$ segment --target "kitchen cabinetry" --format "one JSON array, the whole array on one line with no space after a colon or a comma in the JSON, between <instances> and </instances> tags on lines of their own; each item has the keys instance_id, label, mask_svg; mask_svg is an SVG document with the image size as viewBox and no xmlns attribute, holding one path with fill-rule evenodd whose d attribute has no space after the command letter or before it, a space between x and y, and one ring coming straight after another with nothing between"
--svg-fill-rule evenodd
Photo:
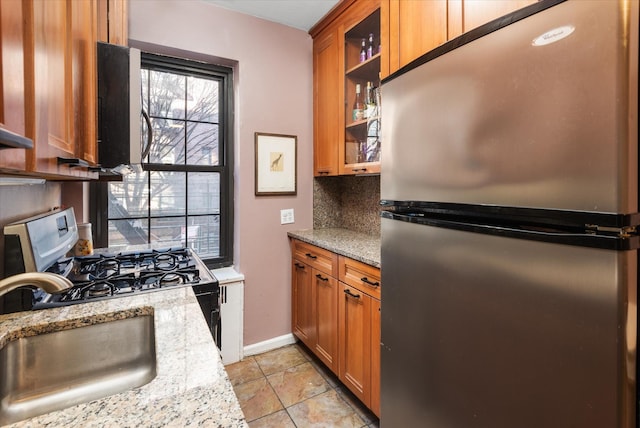
<instances>
[{"instance_id":1,"label":"kitchen cabinetry","mask_svg":"<svg viewBox=\"0 0 640 428\"><path fill-rule=\"evenodd\" d=\"M22 136L27 136L27 112L31 106L27 104L30 88L26 84L33 81L33 77L25 73L33 71L25 69L25 56L30 57L30 45L27 32L27 26L30 21L31 8L29 2L19 1L2 1L0 5L0 127L15 134ZM12 172L25 170L27 163L27 149L1 149L0 154L0 171Z\"/></svg>"},{"instance_id":2,"label":"kitchen cabinetry","mask_svg":"<svg viewBox=\"0 0 640 428\"><path fill-rule=\"evenodd\" d=\"M448 0L418 1L383 0L381 7L383 32L388 35L388 49L381 68L381 76L385 77L407 64L416 58L447 41L447 26Z\"/></svg>"},{"instance_id":3,"label":"kitchen cabinetry","mask_svg":"<svg viewBox=\"0 0 640 428\"><path fill-rule=\"evenodd\" d=\"M294 239L291 241L292 251L292 331L316 356L322 360L357 397L375 413L379 416L380 381L380 269Z\"/></svg>"},{"instance_id":4,"label":"kitchen cabinetry","mask_svg":"<svg viewBox=\"0 0 640 428\"><path fill-rule=\"evenodd\" d=\"M323 20L311 29L310 33L314 39L313 58L314 80L314 176L348 175L363 173L380 173L379 145L376 145L379 126L378 118L353 120L352 109L355 98L355 86L359 84L364 98L366 82L371 81L375 87L379 86L380 56L378 49L380 38L380 21L379 0L345 0ZM359 59L362 38L367 39L370 33L374 35L375 47L373 56L362 63ZM374 128L374 136L367 135Z\"/></svg>"},{"instance_id":5,"label":"kitchen cabinetry","mask_svg":"<svg viewBox=\"0 0 640 428\"><path fill-rule=\"evenodd\" d=\"M96 178L98 174L87 171L89 164L96 162L96 19L96 3L92 1L33 0L33 39L35 53L33 63L35 74L34 90L35 100L35 115L34 156L30 171L55 178L75 177L80 178Z\"/></svg>"},{"instance_id":6,"label":"kitchen cabinetry","mask_svg":"<svg viewBox=\"0 0 640 428\"><path fill-rule=\"evenodd\" d=\"M314 40L313 51L314 96L314 176L333 176L339 174L338 163L339 144L340 139L339 126L340 86L338 36L337 28L331 28Z\"/></svg>"},{"instance_id":7,"label":"kitchen cabinetry","mask_svg":"<svg viewBox=\"0 0 640 428\"><path fill-rule=\"evenodd\" d=\"M297 241L293 241L292 299L293 303L292 312L292 328L294 333L299 338L333 371L337 371L338 363L337 302L338 284L336 277L337 263L337 256L331 252Z\"/></svg>"},{"instance_id":8,"label":"kitchen cabinetry","mask_svg":"<svg viewBox=\"0 0 640 428\"><path fill-rule=\"evenodd\" d=\"M127 8L128 0L97 0L97 6L98 20L97 33L98 41L125 46L128 46L128 33Z\"/></svg>"},{"instance_id":9,"label":"kitchen cabinetry","mask_svg":"<svg viewBox=\"0 0 640 428\"><path fill-rule=\"evenodd\" d=\"M448 0L449 13L448 28L448 39L452 39L483 24L531 4L536 3L537 0L507 0L503 1L481 0Z\"/></svg>"},{"instance_id":10,"label":"kitchen cabinetry","mask_svg":"<svg viewBox=\"0 0 640 428\"><path fill-rule=\"evenodd\" d=\"M339 319L338 323L340 359L339 364L339 378L360 400L379 416L380 363L379 358L380 336L380 274L378 269L348 258L340 256L339 261L339 274L341 293L339 305ZM377 396L373 395L376 390Z\"/></svg>"},{"instance_id":11,"label":"kitchen cabinetry","mask_svg":"<svg viewBox=\"0 0 640 428\"><path fill-rule=\"evenodd\" d=\"M381 22L383 38L383 54L381 69L382 79L408 63L449 40L492 20L526 6L537 0L506 0L502 1L486 0L444 0L422 1L382 0L381 7Z\"/></svg>"},{"instance_id":12,"label":"kitchen cabinetry","mask_svg":"<svg viewBox=\"0 0 640 428\"><path fill-rule=\"evenodd\" d=\"M98 6L107 0L70 1L66 0L18 0L1 3L0 8L0 52L1 56L0 73L0 126L34 141L32 149L3 149L0 161L0 170L14 174L37 176L50 179L97 179L97 173L91 171L90 166L97 163L96 152L96 46L98 27ZM118 37L126 36L126 0L108 0L112 7L113 15L121 18L119 27L114 22L110 27Z\"/></svg>"}]
</instances>

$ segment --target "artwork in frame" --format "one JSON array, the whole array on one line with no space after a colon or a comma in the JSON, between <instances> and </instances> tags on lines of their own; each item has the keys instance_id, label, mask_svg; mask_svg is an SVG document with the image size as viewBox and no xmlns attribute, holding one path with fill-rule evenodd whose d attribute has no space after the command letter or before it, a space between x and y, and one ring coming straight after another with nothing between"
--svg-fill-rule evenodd
<instances>
[{"instance_id":1,"label":"artwork in frame","mask_svg":"<svg viewBox=\"0 0 640 428\"><path fill-rule=\"evenodd\" d=\"M296 180L297 170L297 137L288 135L255 132L255 196L283 195L297 195L297 184Z\"/></svg>"}]
</instances>

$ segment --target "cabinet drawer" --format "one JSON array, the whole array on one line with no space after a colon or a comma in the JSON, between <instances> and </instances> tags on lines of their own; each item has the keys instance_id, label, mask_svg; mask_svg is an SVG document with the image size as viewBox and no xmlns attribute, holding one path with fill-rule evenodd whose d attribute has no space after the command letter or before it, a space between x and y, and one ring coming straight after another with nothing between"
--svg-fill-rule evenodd
<instances>
[{"instance_id":1,"label":"cabinet drawer","mask_svg":"<svg viewBox=\"0 0 640 428\"><path fill-rule=\"evenodd\" d=\"M337 276L337 255L329 251L297 240L292 240L293 254L293 258L305 263L316 269L336 278Z\"/></svg>"},{"instance_id":2,"label":"cabinet drawer","mask_svg":"<svg viewBox=\"0 0 640 428\"><path fill-rule=\"evenodd\" d=\"M339 256L339 280L346 284L356 288L365 293L379 300L381 294L380 269L346 257Z\"/></svg>"}]
</instances>

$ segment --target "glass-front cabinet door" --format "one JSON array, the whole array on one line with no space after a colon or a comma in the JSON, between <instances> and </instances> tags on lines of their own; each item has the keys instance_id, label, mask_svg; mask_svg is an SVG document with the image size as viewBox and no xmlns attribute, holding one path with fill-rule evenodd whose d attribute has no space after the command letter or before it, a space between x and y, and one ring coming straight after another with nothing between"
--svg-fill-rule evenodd
<instances>
[{"instance_id":1,"label":"glass-front cabinet door","mask_svg":"<svg viewBox=\"0 0 640 428\"><path fill-rule=\"evenodd\" d=\"M381 123L380 116L380 10L378 9L346 31L345 36L344 62L345 68L344 90L345 98L345 115L344 146L341 150L340 165L342 174L371 174L380 172L380 153L381 149L380 132Z\"/></svg>"}]
</instances>

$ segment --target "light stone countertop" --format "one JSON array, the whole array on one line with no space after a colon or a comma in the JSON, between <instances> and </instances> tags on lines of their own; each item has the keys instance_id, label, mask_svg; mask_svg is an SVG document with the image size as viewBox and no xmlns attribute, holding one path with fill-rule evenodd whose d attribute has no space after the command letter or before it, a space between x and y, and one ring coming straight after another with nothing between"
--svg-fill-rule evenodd
<instances>
[{"instance_id":1,"label":"light stone countertop","mask_svg":"<svg viewBox=\"0 0 640 428\"><path fill-rule=\"evenodd\" d=\"M365 234L341 228L326 228L324 229L308 229L288 232L288 236L333 252L359 261L375 267L380 268L380 237Z\"/></svg>"},{"instance_id":2,"label":"light stone countertop","mask_svg":"<svg viewBox=\"0 0 640 428\"><path fill-rule=\"evenodd\" d=\"M15 337L58 329L62 326L79 326L154 312L156 332L157 376L147 384L129 391L50 413L10 425L10 427L170 427L203 426L232 428L248 426L198 303L190 287L177 287L130 296L44 310L0 315L0 346Z\"/></svg>"}]
</instances>

